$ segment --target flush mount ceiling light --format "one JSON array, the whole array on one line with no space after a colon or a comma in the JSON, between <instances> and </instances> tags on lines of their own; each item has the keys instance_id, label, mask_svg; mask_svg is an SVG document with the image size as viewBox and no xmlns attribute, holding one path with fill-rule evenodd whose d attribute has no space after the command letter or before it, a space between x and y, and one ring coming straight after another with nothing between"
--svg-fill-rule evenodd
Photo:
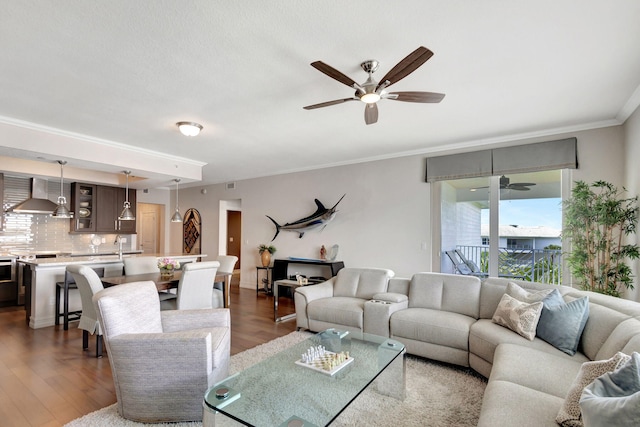
<instances>
[{"instance_id":1,"label":"flush mount ceiling light","mask_svg":"<svg viewBox=\"0 0 640 427\"><path fill-rule=\"evenodd\" d=\"M73 214L66 206L66 197L64 196L63 183L63 168L66 163L66 161L59 160L57 161L60 165L60 171L61 169L60 176L61 176L60 181L60 195L57 201L57 206L51 215L52 217L61 218L72 218Z\"/></svg>"},{"instance_id":2,"label":"flush mount ceiling light","mask_svg":"<svg viewBox=\"0 0 640 427\"><path fill-rule=\"evenodd\" d=\"M197 123L193 122L187 122L183 121L176 123L181 133L186 136L197 136L203 128L203 126Z\"/></svg>"},{"instance_id":3,"label":"flush mount ceiling light","mask_svg":"<svg viewBox=\"0 0 640 427\"><path fill-rule=\"evenodd\" d=\"M128 221L135 220L135 217L130 207L130 204L128 200L128 190L129 192L128 186L129 176L132 171L122 171L126 176L126 185L125 200L122 211L118 219Z\"/></svg>"},{"instance_id":4,"label":"flush mount ceiling light","mask_svg":"<svg viewBox=\"0 0 640 427\"><path fill-rule=\"evenodd\" d=\"M179 211L179 202L178 204L179 198L179 193L178 184L180 181L180 179L173 179L176 183L176 206L175 211L172 217L171 218L171 222L177 222L182 223L183 219Z\"/></svg>"}]
</instances>

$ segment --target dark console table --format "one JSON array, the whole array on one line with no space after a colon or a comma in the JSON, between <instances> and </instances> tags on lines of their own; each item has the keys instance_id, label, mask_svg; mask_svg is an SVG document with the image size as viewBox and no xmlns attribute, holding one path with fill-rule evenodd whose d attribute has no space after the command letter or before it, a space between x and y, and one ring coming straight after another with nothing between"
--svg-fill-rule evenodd
<instances>
[{"instance_id":1,"label":"dark console table","mask_svg":"<svg viewBox=\"0 0 640 427\"><path fill-rule=\"evenodd\" d=\"M329 267L331 272L331 277L335 276L340 269L344 268L344 262L340 261L326 261L301 258L291 258L287 259L275 259L272 269L272 278L271 276L272 283L277 280L288 279L288 266L291 264L315 265L323 267Z\"/></svg>"}]
</instances>

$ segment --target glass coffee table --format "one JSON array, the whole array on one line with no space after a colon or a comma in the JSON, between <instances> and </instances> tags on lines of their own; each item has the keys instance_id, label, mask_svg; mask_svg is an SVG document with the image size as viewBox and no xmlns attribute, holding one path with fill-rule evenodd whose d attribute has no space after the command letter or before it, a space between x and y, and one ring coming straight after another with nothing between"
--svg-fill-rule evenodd
<instances>
[{"instance_id":1,"label":"glass coffee table","mask_svg":"<svg viewBox=\"0 0 640 427\"><path fill-rule=\"evenodd\" d=\"M204 402L203 427L234 425L259 426L327 426L358 396L373 382L377 392L401 400L405 399L405 347L400 342L375 335L328 329L284 350L216 384L205 393ZM302 362L302 355L315 354L319 347L331 353L348 355L351 361L345 361L332 369Z\"/></svg>"}]
</instances>

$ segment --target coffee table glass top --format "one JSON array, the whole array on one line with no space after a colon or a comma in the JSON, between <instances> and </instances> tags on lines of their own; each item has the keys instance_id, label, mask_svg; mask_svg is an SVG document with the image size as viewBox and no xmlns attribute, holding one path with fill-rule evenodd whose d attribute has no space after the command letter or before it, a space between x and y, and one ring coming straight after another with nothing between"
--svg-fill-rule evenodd
<instances>
[{"instance_id":1,"label":"coffee table glass top","mask_svg":"<svg viewBox=\"0 0 640 427\"><path fill-rule=\"evenodd\" d=\"M228 378L210 388L205 395L205 405L247 426L285 426L290 419L300 419L317 426L327 426L388 366L397 359L404 357L404 345L397 341L373 335L330 329L311 337ZM333 353L348 352L353 361L332 375L295 364L308 349L319 345Z\"/></svg>"}]
</instances>

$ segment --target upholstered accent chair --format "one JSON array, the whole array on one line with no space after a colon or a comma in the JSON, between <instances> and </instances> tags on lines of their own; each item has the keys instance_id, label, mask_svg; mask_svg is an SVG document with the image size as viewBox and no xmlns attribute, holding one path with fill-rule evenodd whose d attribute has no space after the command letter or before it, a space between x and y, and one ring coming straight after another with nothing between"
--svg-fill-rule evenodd
<instances>
[{"instance_id":1,"label":"upholstered accent chair","mask_svg":"<svg viewBox=\"0 0 640 427\"><path fill-rule=\"evenodd\" d=\"M230 314L228 309L206 309L161 311L155 285L151 280L114 286L97 293L93 300L103 332L117 397L117 410L123 418L146 423L189 421L202 421L202 400L207 389L228 376L230 356Z\"/></svg>"}]
</instances>

